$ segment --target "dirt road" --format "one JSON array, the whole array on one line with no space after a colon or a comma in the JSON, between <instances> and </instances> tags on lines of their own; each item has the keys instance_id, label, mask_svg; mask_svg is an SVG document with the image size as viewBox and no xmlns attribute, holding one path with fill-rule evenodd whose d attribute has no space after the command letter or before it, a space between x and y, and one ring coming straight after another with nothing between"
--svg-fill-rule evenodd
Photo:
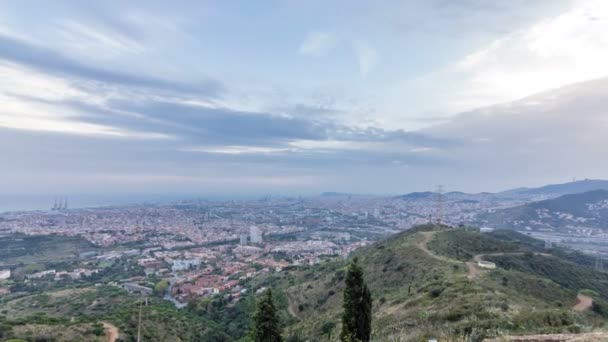
<instances>
[{"instance_id":1,"label":"dirt road","mask_svg":"<svg viewBox=\"0 0 608 342\"><path fill-rule=\"evenodd\" d=\"M106 331L107 342L115 342L118 338L119 336L119 332L117 327L110 323L104 322L103 321L103 325Z\"/></svg>"},{"instance_id":2,"label":"dirt road","mask_svg":"<svg viewBox=\"0 0 608 342\"><path fill-rule=\"evenodd\" d=\"M593 303L593 299L590 297L586 295L580 294L578 294L577 299L577 303L573 308L573 310L578 311L584 311L590 308L592 308L591 307Z\"/></svg>"},{"instance_id":3,"label":"dirt road","mask_svg":"<svg viewBox=\"0 0 608 342\"><path fill-rule=\"evenodd\" d=\"M469 279L474 279L480 275L481 274L481 270L480 269L477 265L476 262L471 262L471 261L465 263L467 267L468 272L467 277Z\"/></svg>"}]
</instances>

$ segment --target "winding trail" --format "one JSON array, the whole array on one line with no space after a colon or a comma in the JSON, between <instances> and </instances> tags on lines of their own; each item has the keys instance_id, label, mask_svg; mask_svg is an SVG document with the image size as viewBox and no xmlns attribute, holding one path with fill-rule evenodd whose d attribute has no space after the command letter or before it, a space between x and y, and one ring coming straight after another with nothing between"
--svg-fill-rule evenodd
<instances>
[{"instance_id":1,"label":"winding trail","mask_svg":"<svg viewBox=\"0 0 608 342\"><path fill-rule=\"evenodd\" d=\"M117 327L114 325L110 323L106 322L102 322L103 325L106 331L107 342L114 342L118 339L119 335L119 331Z\"/></svg>"},{"instance_id":2,"label":"winding trail","mask_svg":"<svg viewBox=\"0 0 608 342\"><path fill-rule=\"evenodd\" d=\"M586 310L592 307L593 301L592 297L585 295L581 294L577 294L577 303L573 308L573 310L581 312Z\"/></svg>"},{"instance_id":3,"label":"winding trail","mask_svg":"<svg viewBox=\"0 0 608 342\"><path fill-rule=\"evenodd\" d=\"M521 252L514 252L510 253L488 253L478 254L473 257L471 261L464 262L467 268L467 277L469 280L473 280L480 276L484 271L479 267L477 263L484 260L482 259L486 256L525 255L527 253ZM455 264L462 264L463 262L438 255L429 250L427 245L431 240L436 232L435 230L430 232L423 232L419 233L424 237L417 243L418 247L431 257L438 260ZM593 303L593 299L589 296L581 294L577 294L577 303L571 308L574 310L580 312L590 309ZM553 255L546 253L533 253L534 256L553 257Z\"/></svg>"},{"instance_id":4,"label":"winding trail","mask_svg":"<svg viewBox=\"0 0 608 342\"><path fill-rule=\"evenodd\" d=\"M478 254L473 257L471 261L464 262L446 257L438 255L429 250L427 245L438 231L431 231L429 232L419 232L423 236L422 240L417 243L417 246L427 254L435 259L454 264L462 264L464 263L467 269L467 278L472 280L480 276L484 271L477 266L478 261L483 261L483 256L494 256L517 255L525 255L525 252L501 253L488 253ZM553 257L553 255L545 253L534 253L535 256Z\"/></svg>"},{"instance_id":5,"label":"winding trail","mask_svg":"<svg viewBox=\"0 0 608 342\"><path fill-rule=\"evenodd\" d=\"M433 237L437 231L431 231L429 232L420 232L420 233L423 237L423 239L417 243L417 246L427 254L432 257L438 260L455 264L461 264L464 262L453 259L438 255L429 250L427 246L428 242L430 242Z\"/></svg>"}]
</instances>

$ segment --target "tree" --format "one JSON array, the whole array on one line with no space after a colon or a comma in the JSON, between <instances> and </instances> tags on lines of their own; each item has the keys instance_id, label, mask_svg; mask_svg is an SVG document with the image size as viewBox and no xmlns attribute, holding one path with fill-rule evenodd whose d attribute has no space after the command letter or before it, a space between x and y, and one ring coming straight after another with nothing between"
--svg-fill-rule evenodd
<instances>
[{"instance_id":1,"label":"tree","mask_svg":"<svg viewBox=\"0 0 608 342\"><path fill-rule=\"evenodd\" d=\"M157 295L161 297L164 296L165 293L169 287L169 282L166 280L162 280L157 283L156 284L154 288L154 293Z\"/></svg>"},{"instance_id":2,"label":"tree","mask_svg":"<svg viewBox=\"0 0 608 342\"><path fill-rule=\"evenodd\" d=\"M363 272L361 268L358 264L358 260L356 256L349 265L345 281L345 285L343 305L344 310L342 318L342 330L340 336L341 342L369 342L371 335L372 305L371 294L363 278Z\"/></svg>"},{"instance_id":3,"label":"tree","mask_svg":"<svg viewBox=\"0 0 608 342\"><path fill-rule=\"evenodd\" d=\"M263 294L257 305L257 309L253 318L254 326L251 332L252 338L255 342L282 342L281 330L279 326L279 319L277 315L277 311L273 302L272 293L271 289L267 289Z\"/></svg>"}]
</instances>

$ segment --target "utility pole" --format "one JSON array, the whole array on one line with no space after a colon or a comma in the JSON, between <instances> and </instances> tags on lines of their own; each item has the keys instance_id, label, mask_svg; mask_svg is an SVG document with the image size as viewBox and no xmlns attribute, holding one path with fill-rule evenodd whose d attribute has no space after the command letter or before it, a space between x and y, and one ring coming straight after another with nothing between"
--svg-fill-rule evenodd
<instances>
[{"instance_id":1,"label":"utility pole","mask_svg":"<svg viewBox=\"0 0 608 342\"><path fill-rule=\"evenodd\" d=\"M141 300L140 303L139 312L138 325L137 338L137 342L141 342L141 320L142 314L143 300Z\"/></svg>"}]
</instances>

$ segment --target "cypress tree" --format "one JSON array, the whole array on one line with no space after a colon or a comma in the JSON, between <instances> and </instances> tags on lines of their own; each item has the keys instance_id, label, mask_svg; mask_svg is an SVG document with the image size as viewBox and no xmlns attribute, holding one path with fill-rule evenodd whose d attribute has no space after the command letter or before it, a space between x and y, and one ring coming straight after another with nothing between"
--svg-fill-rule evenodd
<instances>
[{"instance_id":1,"label":"cypress tree","mask_svg":"<svg viewBox=\"0 0 608 342\"><path fill-rule=\"evenodd\" d=\"M346 286L344 291L343 306L344 310L342 318L342 330L340 336L341 342L369 342L371 335L372 305L371 294L363 278L363 272L361 268L358 264L358 259L355 257L349 265L345 282Z\"/></svg>"},{"instance_id":2,"label":"cypress tree","mask_svg":"<svg viewBox=\"0 0 608 342\"><path fill-rule=\"evenodd\" d=\"M252 339L256 342L282 342L281 330L279 326L279 320L276 309L273 302L272 293L271 289L267 289L262 295L258 303L256 312L253 318L254 322L254 326L251 332Z\"/></svg>"}]
</instances>

